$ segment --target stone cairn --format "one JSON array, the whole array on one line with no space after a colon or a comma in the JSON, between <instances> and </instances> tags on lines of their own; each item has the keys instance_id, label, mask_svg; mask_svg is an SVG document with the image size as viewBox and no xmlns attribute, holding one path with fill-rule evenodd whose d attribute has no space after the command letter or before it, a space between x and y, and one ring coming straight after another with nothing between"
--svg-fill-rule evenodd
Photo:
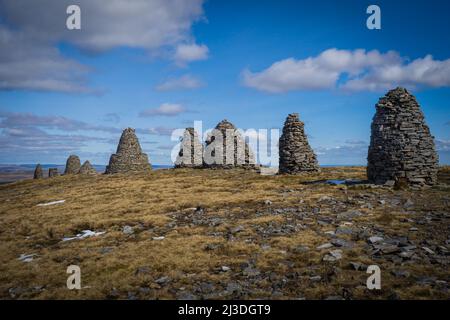
<instances>
[{"instance_id":1,"label":"stone cairn","mask_svg":"<svg viewBox=\"0 0 450 320\"><path fill-rule=\"evenodd\" d=\"M309 144L304 129L304 123L300 121L297 113L289 114L284 124L283 131L279 141L279 173L284 174L297 174L302 172L319 171L319 168L316 156Z\"/></svg>"},{"instance_id":2,"label":"stone cairn","mask_svg":"<svg viewBox=\"0 0 450 320\"><path fill-rule=\"evenodd\" d=\"M81 164L80 161L79 157L75 155L70 155L67 160L66 163L66 165L64 173L65 175L72 174L78 174L80 169Z\"/></svg>"},{"instance_id":3,"label":"stone cairn","mask_svg":"<svg viewBox=\"0 0 450 320\"><path fill-rule=\"evenodd\" d=\"M43 177L43 173L42 166L39 164L37 164L34 172L34 179L42 179Z\"/></svg>"},{"instance_id":4,"label":"stone cairn","mask_svg":"<svg viewBox=\"0 0 450 320\"><path fill-rule=\"evenodd\" d=\"M105 174L108 174L134 172L146 172L151 170L151 166L149 162L147 154L143 153L134 129L128 128L123 131L117 149L116 154L112 154L110 158L109 164L106 168Z\"/></svg>"},{"instance_id":5,"label":"stone cairn","mask_svg":"<svg viewBox=\"0 0 450 320\"><path fill-rule=\"evenodd\" d=\"M227 169L236 168L236 167L249 169L256 168L255 159L253 154L250 148L240 133L232 123L225 119L221 121L209 135L205 142L205 146L203 160L203 167L207 168L218 169L218 168ZM227 147L228 144L231 148Z\"/></svg>"},{"instance_id":6,"label":"stone cairn","mask_svg":"<svg viewBox=\"0 0 450 320\"><path fill-rule=\"evenodd\" d=\"M58 169L56 168L49 168L48 171L48 177L51 178L58 176L59 176Z\"/></svg>"},{"instance_id":7,"label":"stone cairn","mask_svg":"<svg viewBox=\"0 0 450 320\"><path fill-rule=\"evenodd\" d=\"M376 106L376 113L371 124L371 138L368 153L368 159L367 174L370 181L376 184L404 185L417 189L433 185L437 181L438 157L435 149L434 138L425 122L424 116L414 96L405 89L399 87L388 92L385 96L381 98Z\"/></svg>"},{"instance_id":8,"label":"stone cairn","mask_svg":"<svg viewBox=\"0 0 450 320\"><path fill-rule=\"evenodd\" d=\"M85 161L81 167L80 166L79 174L86 175L93 175L97 174L96 170L93 167L89 161L87 161L89 160Z\"/></svg>"},{"instance_id":9,"label":"stone cairn","mask_svg":"<svg viewBox=\"0 0 450 320\"><path fill-rule=\"evenodd\" d=\"M175 162L175 168L193 168L202 166L203 146L199 140L197 132L192 128L186 128L182 139L179 153Z\"/></svg>"}]
</instances>

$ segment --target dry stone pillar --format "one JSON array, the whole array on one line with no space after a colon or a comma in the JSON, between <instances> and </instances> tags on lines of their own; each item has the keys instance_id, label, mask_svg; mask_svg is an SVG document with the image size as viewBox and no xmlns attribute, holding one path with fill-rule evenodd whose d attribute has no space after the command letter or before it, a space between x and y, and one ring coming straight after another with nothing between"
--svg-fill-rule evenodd
<instances>
[{"instance_id":1,"label":"dry stone pillar","mask_svg":"<svg viewBox=\"0 0 450 320\"><path fill-rule=\"evenodd\" d=\"M81 164L80 161L79 157L75 155L70 155L66 162L66 165L64 173L65 175L70 174L78 174L80 169Z\"/></svg>"},{"instance_id":2,"label":"dry stone pillar","mask_svg":"<svg viewBox=\"0 0 450 320\"><path fill-rule=\"evenodd\" d=\"M254 155L245 140L237 129L232 123L225 119L221 121L209 135L205 143L205 146L203 158L203 166L209 168L220 168L229 169L237 167L248 168L248 169L257 167Z\"/></svg>"},{"instance_id":3,"label":"dry stone pillar","mask_svg":"<svg viewBox=\"0 0 450 320\"><path fill-rule=\"evenodd\" d=\"M39 164L37 164L37 165L34 172L34 179L42 179L43 177L43 173L42 166Z\"/></svg>"},{"instance_id":4,"label":"dry stone pillar","mask_svg":"<svg viewBox=\"0 0 450 320\"><path fill-rule=\"evenodd\" d=\"M424 116L415 97L405 89L399 87L390 91L380 99L376 106L376 113L371 124L371 137L368 155L367 175L370 181L377 184L394 183L405 184L413 188L420 188L433 185L437 181L438 161L438 156L435 150L434 138L425 122Z\"/></svg>"},{"instance_id":5,"label":"dry stone pillar","mask_svg":"<svg viewBox=\"0 0 450 320\"><path fill-rule=\"evenodd\" d=\"M151 166L149 162L147 154L143 153L134 129L128 128L123 131L117 149L116 154L112 154L110 158L109 164L106 168L106 174L140 172L147 172L151 170Z\"/></svg>"},{"instance_id":6,"label":"dry stone pillar","mask_svg":"<svg viewBox=\"0 0 450 320\"><path fill-rule=\"evenodd\" d=\"M88 160L84 162L79 171L79 174L89 175L93 175L97 174L96 170L93 167Z\"/></svg>"},{"instance_id":7,"label":"dry stone pillar","mask_svg":"<svg viewBox=\"0 0 450 320\"><path fill-rule=\"evenodd\" d=\"M200 167L202 166L203 148L198 136L197 132L192 128L186 128L182 139L179 153L175 162L175 168L189 168Z\"/></svg>"},{"instance_id":8,"label":"dry stone pillar","mask_svg":"<svg viewBox=\"0 0 450 320\"><path fill-rule=\"evenodd\" d=\"M58 169L56 168L49 168L48 171L48 177L51 178L58 176L59 176Z\"/></svg>"},{"instance_id":9,"label":"dry stone pillar","mask_svg":"<svg viewBox=\"0 0 450 320\"><path fill-rule=\"evenodd\" d=\"M283 131L279 141L279 174L297 174L302 172L319 171L319 168L316 156L313 151L308 142L307 137L304 131L304 123L300 121L297 113L289 114L284 124Z\"/></svg>"}]
</instances>

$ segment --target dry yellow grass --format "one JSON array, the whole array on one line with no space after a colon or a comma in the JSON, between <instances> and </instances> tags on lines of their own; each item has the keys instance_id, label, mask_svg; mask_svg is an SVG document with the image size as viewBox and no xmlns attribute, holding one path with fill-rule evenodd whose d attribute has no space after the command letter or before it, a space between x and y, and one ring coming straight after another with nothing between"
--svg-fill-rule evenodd
<instances>
[{"instance_id":1,"label":"dry yellow grass","mask_svg":"<svg viewBox=\"0 0 450 320\"><path fill-rule=\"evenodd\" d=\"M31 299L73 299L154 298L167 299L176 298L180 292L194 292L201 283L213 283L218 293L232 281L242 284L248 281L251 289L239 297L246 298L323 298L341 293L343 287L355 298L387 298L391 292L387 289L379 293L369 292L362 287L367 277L365 272L349 270L347 261L359 261L370 265L372 259L364 252L365 241L355 239L356 247L345 252L345 258L334 265L321 262L324 253L314 248L328 241L323 232L330 226L319 226L316 221L302 220L304 228L287 234L265 237L261 230L270 227L284 227L292 221L287 216L268 214L266 210L280 208L300 208L308 210L318 206L323 195L351 203L350 199L362 193L374 194L378 197L412 197L425 213L437 208L448 210L448 189L436 188L419 193L385 190L362 190L324 184L310 184L306 182L329 179L365 179L365 172L363 167L327 168L320 173L301 176L262 176L256 173L242 170L160 170L144 175L61 176L53 179L31 180L0 186L0 297L4 299L14 298ZM401 222L407 215L377 207L372 209L360 209L368 214L358 220L365 225L376 225L396 234L405 234L412 224ZM415 286L409 280L394 278L387 271L383 279L385 288L394 288L402 298L448 298L442 291ZM72 264L80 265L82 272L82 290L67 290L66 285L66 267ZM409 265L407 270L418 275L426 274L449 280L449 272L441 266ZM241 270L249 261L261 272L268 275L255 284L243 276ZM195 212L193 208L202 208L204 219L222 219L219 225L195 224L189 217ZM61 242L62 238L72 236L86 229L106 232L102 235L86 239ZM22 254L38 254L32 262L25 263L17 259ZM170 285L157 284L155 280L164 276L170 277ZM322 281L311 283L309 277L312 273L322 275ZM124 234L121 229L126 225L134 227L134 235ZM64 199L62 204L43 206L36 205ZM229 238L230 230L239 226L243 229ZM325 215L333 208L323 205L320 214ZM448 169L441 171L440 180L448 179ZM382 267L389 271L394 266L382 260ZM311 249L302 253L296 249L305 245ZM220 266L228 266L232 271L220 272ZM230 298L221 294L202 297ZM159 241L152 238L161 236L166 237ZM410 237L421 237L421 232ZM216 248L208 251L208 245Z\"/></svg>"}]
</instances>

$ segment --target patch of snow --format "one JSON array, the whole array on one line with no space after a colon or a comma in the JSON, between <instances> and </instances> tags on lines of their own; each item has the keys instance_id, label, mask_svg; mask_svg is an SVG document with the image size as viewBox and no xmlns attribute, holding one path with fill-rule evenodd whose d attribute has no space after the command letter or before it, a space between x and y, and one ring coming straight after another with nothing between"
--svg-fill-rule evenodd
<instances>
[{"instance_id":1,"label":"patch of snow","mask_svg":"<svg viewBox=\"0 0 450 320\"><path fill-rule=\"evenodd\" d=\"M62 241L69 241L77 239L82 239L95 236L97 236L107 233L105 232L95 232L91 230L84 230L79 234L78 234L74 237L67 237L62 239Z\"/></svg>"},{"instance_id":2,"label":"patch of snow","mask_svg":"<svg viewBox=\"0 0 450 320\"><path fill-rule=\"evenodd\" d=\"M159 241L165 239L165 237L164 236L160 236L158 237L153 237L153 240Z\"/></svg>"},{"instance_id":3,"label":"patch of snow","mask_svg":"<svg viewBox=\"0 0 450 320\"><path fill-rule=\"evenodd\" d=\"M37 257L37 254L21 254L19 258L17 259L20 261L27 263L31 262L36 255Z\"/></svg>"},{"instance_id":4,"label":"patch of snow","mask_svg":"<svg viewBox=\"0 0 450 320\"><path fill-rule=\"evenodd\" d=\"M48 206L58 204L64 203L66 201L64 200L56 200L58 201L54 201L46 203L37 204L37 206Z\"/></svg>"}]
</instances>

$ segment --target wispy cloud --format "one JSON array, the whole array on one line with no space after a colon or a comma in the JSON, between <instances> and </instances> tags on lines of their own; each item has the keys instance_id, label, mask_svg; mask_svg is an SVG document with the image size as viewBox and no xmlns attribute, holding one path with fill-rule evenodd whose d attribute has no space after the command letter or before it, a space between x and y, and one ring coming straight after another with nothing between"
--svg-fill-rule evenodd
<instances>
[{"instance_id":1,"label":"wispy cloud","mask_svg":"<svg viewBox=\"0 0 450 320\"><path fill-rule=\"evenodd\" d=\"M192 44L181 44L177 46L173 58L176 64L180 66L184 66L190 62L202 60L206 60L209 54L209 50L207 46L203 44L199 45L194 43Z\"/></svg>"},{"instance_id":2,"label":"wispy cloud","mask_svg":"<svg viewBox=\"0 0 450 320\"><path fill-rule=\"evenodd\" d=\"M179 104L166 103L162 103L159 107L151 109L143 110L145 111L140 112L139 116L142 117L162 116L173 117L178 115L187 111L186 108Z\"/></svg>"},{"instance_id":3,"label":"wispy cloud","mask_svg":"<svg viewBox=\"0 0 450 320\"><path fill-rule=\"evenodd\" d=\"M168 79L164 82L158 85L154 88L158 91L172 91L186 89L194 89L202 87L204 85L203 82L196 78L188 74L177 78L172 78Z\"/></svg>"}]
</instances>

